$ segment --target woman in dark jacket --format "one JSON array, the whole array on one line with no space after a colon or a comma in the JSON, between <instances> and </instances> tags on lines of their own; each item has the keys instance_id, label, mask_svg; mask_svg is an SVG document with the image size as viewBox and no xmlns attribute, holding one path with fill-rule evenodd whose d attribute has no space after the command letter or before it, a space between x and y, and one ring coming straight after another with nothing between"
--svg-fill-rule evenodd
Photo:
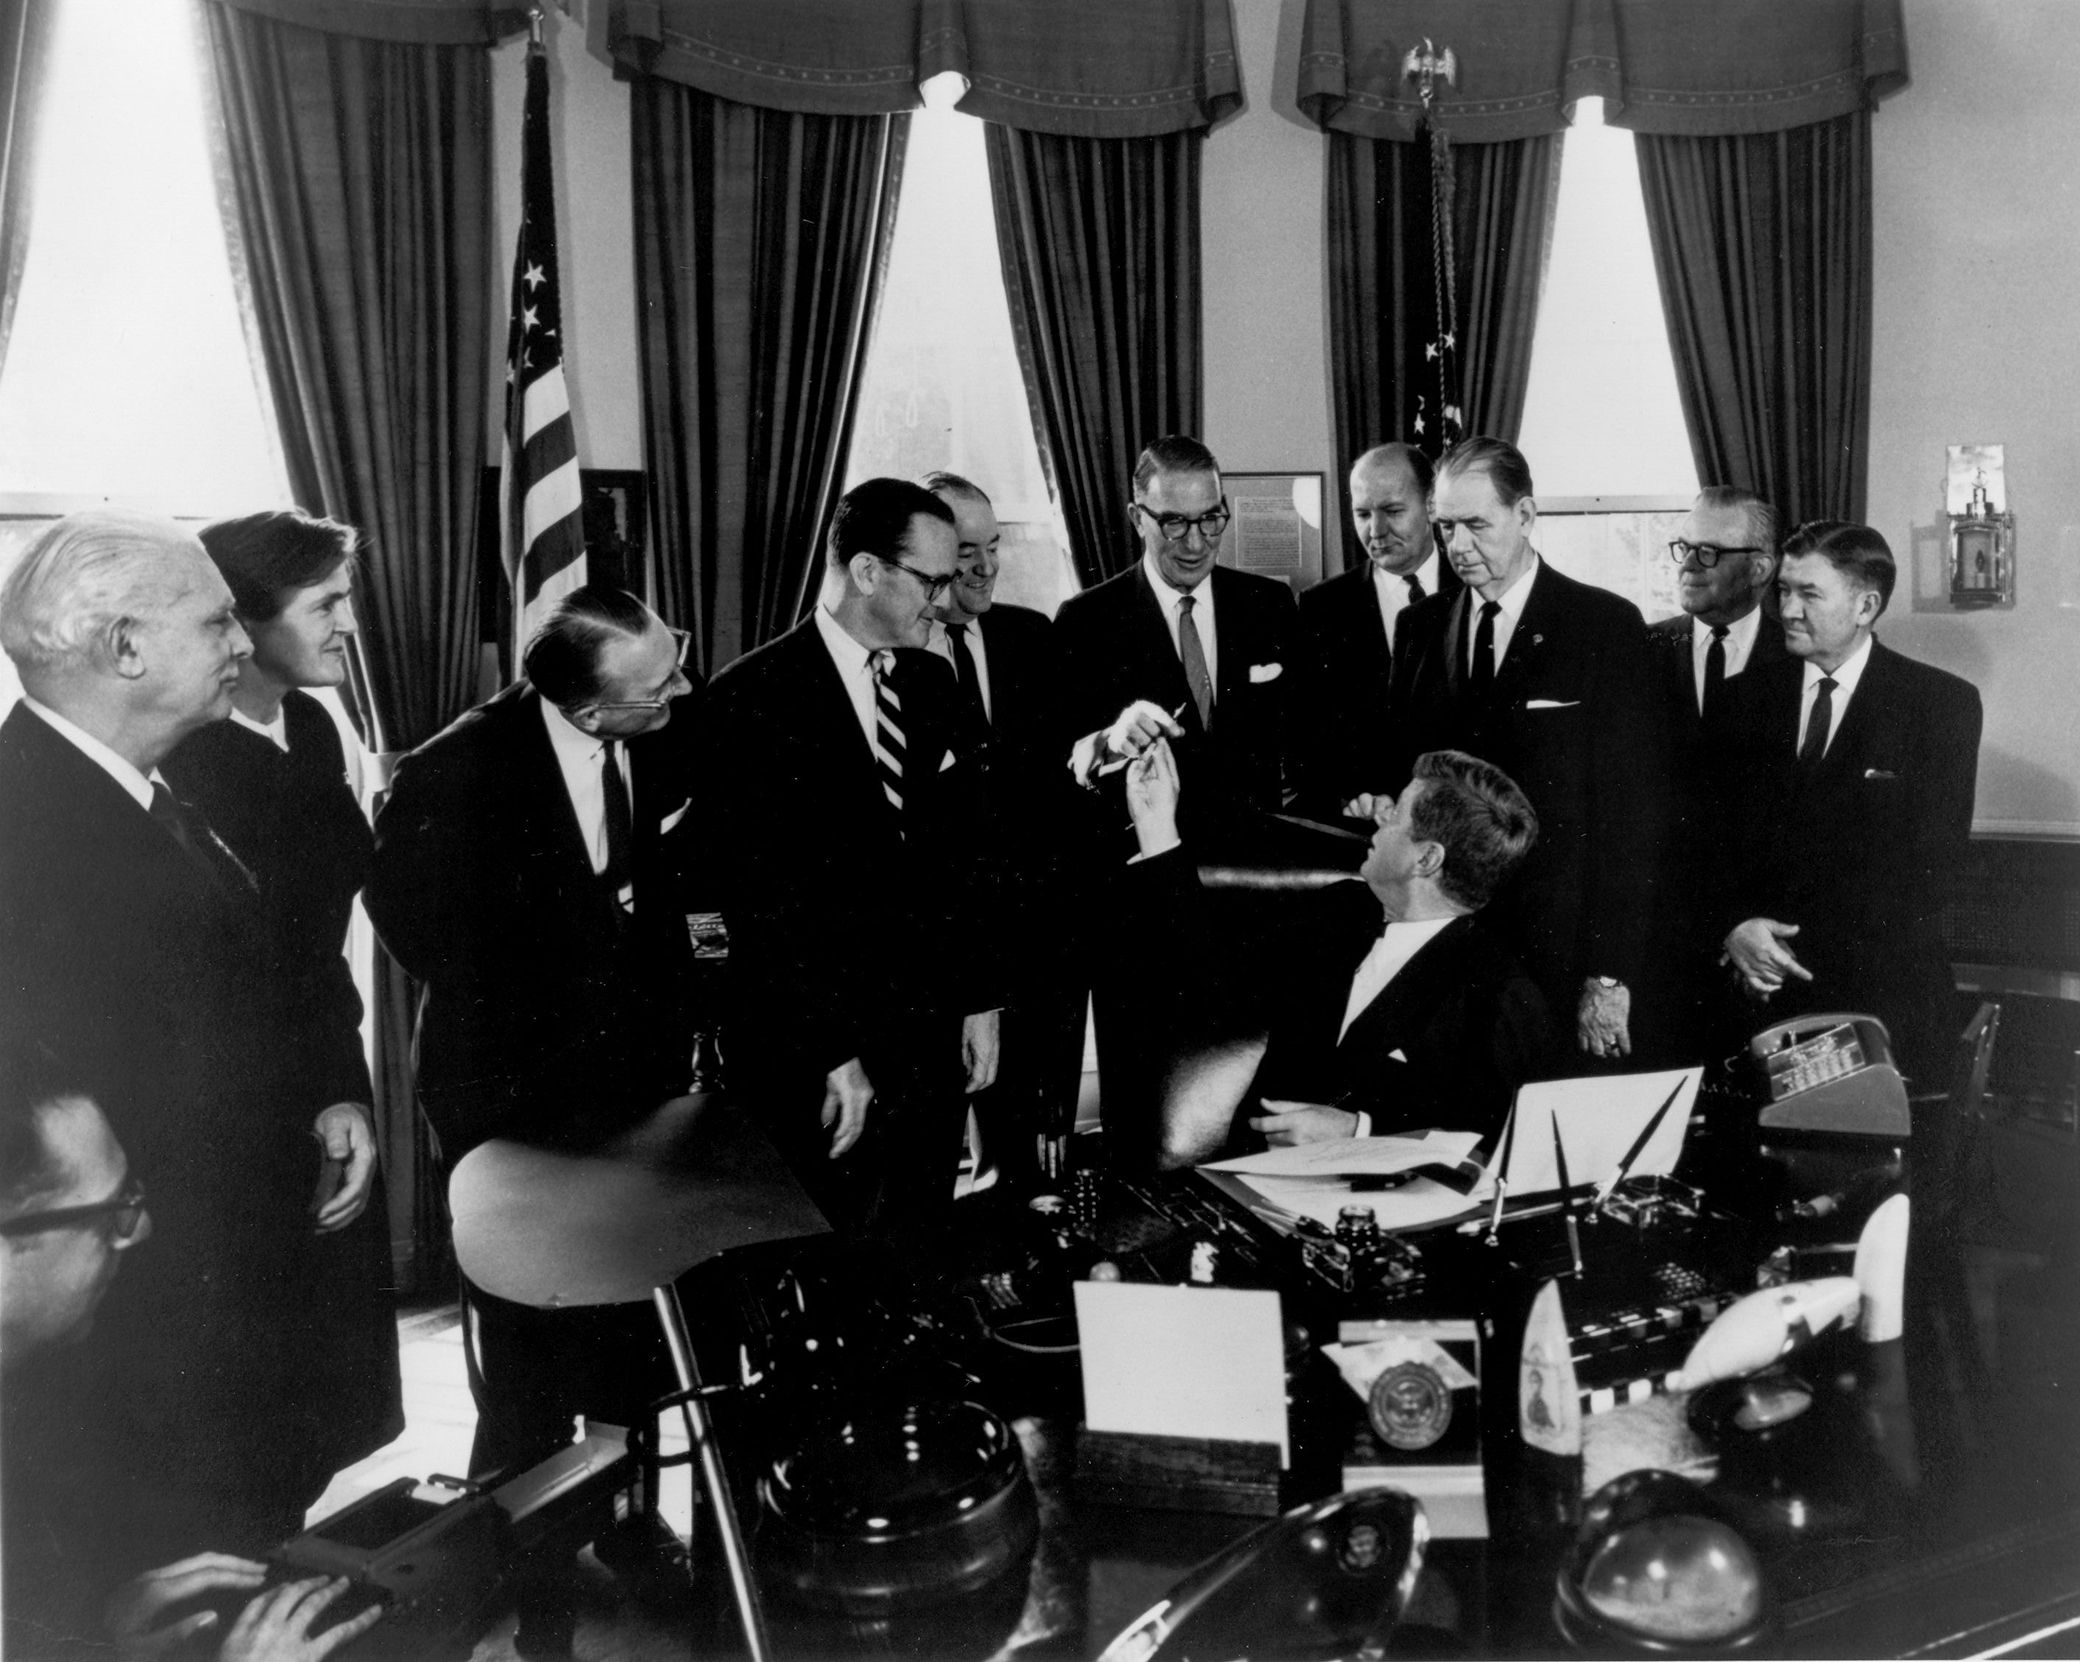
<instances>
[{"instance_id":1,"label":"woman in dark jacket","mask_svg":"<svg viewBox=\"0 0 2080 1662\"><path fill-rule=\"evenodd\" d=\"M284 1311L282 1339L305 1388L272 1408L280 1422L267 1428L283 1456L285 1489L311 1504L336 1471L389 1442L403 1427L387 1212L376 1161L371 1082L360 1032L362 1004L343 950L354 901L368 874L374 840L338 729L327 710L304 689L342 683L353 621L353 529L288 510L255 514L207 526L200 538L232 591L255 651L242 665L231 718L191 734L161 769L176 794L197 808L253 875L260 900L266 980L281 998L277 1019L295 1056L296 1100L282 1106L306 1123L315 1114L327 1157L312 1205L307 1259L288 1274L307 1294Z\"/></svg>"}]
</instances>

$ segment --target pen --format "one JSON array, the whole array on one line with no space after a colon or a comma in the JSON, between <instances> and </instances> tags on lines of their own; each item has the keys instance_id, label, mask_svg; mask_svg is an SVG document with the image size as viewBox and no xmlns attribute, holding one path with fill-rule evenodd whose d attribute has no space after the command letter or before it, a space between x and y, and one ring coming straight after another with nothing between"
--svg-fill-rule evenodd
<instances>
[{"instance_id":1,"label":"pen","mask_svg":"<svg viewBox=\"0 0 2080 1662\"><path fill-rule=\"evenodd\" d=\"M1593 1204L1600 1208L1616 1187L1628 1174L1632 1166L1643 1151L1687 1082L1687 1078L1680 1078L1663 1103L1638 1136L1613 1173L1595 1193Z\"/></svg>"},{"instance_id":2,"label":"pen","mask_svg":"<svg viewBox=\"0 0 2080 1662\"><path fill-rule=\"evenodd\" d=\"M1573 1267L1573 1273L1579 1278L1583 1268L1578 1228L1563 1142L1556 1113L1551 1120L1558 1178L1561 1190L1564 1221Z\"/></svg>"},{"instance_id":3,"label":"pen","mask_svg":"<svg viewBox=\"0 0 2080 1662\"><path fill-rule=\"evenodd\" d=\"M1127 767L1134 757L1120 756L1104 762L1094 769L1092 777L1106 777ZM1180 722L1186 704L1181 703L1168 713L1172 722Z\"/></svg>"}]
</instances>

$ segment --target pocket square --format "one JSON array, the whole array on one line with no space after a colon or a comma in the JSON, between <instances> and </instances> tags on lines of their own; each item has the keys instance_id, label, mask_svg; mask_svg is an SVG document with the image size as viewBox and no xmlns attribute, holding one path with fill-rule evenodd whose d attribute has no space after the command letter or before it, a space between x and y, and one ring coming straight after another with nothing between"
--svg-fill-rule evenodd
<instances>
[{"instance_id":1,"label":"pocket square","mask_svg":"<svg viewBox=\"0 0 2080 1662\"><path fill-rule=\"evenodd\" d=\"M1257 664L1249 666L1249 681L1254 684L1266 683L1279 677L1282 673L1282 663L1273 662L1266 664Z\"/></svg>"},{"instance_id":2,"label":"pocket square","mask_svg":"<svg viewBox=\"0 0 2080 1662\"><path fill-rule=\"evenodd\" d=\"M1897 772L1876 768L1866 768L1863 775L1866 780L1897 781L1899 777Z\"/></svg>"},{"instance_id":3,"label":"pocket square","mask_svg":"<svg viewBox=\"0 0 2080 1662\"><path fill-rule=\"evenodd\" d=\"M1397 1048L1389 1052L1389 1059L1404 1063L1408 1063L1408 1058L1402 1049Z\"/></svg>"},{"instance_id":4,"label":"pocket square","mask_svg":"<svg viewBox=\"0 0 2080 1662\"><path fill-rule=\"evenodd\" d=\"M956 760L955 754L950 750L943 754L939 771L943 772L954 767Z\"/></svg>"},{"instance_id":5,"label":"pocket square","mask_svg":"<svg viewBox=\"0 0 2080 1662\"><path fill-rule=\"evenodd\" d=\"M692 806L690 797L676 809L662 819L659 826L660 834L670 833L685 817Z\"/></svg>"},{"instance_id":6,"label":"pocket square","mask_svg":"<svg viewBox=\"0 0 2080 1662\"><path fill-rule=\"evenodd\" d=\"M1566 701L1544 699L1528 699L1525 707L1530 710L1563 709L1580 707L1580 700Z\"/></svg>"}]
</instances>

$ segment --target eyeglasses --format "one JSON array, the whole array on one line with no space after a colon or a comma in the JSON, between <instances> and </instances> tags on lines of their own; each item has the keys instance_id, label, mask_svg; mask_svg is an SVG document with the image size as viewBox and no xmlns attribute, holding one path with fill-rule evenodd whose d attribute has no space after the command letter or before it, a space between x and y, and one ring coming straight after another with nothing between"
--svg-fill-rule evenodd
<instances>
[{"instance_id":1,"label":"eyeglasses","mask_svg":"<svg viewBox=\"0 0 2080 1662\"><path fill-rule=\"evenodd\" d=\"M640 700L588 700L589 707L596 709L635 709L662 710L670 704L674 689L682 678L692 639L690 632L667 626L667 633L678 643L674 671L663 696Z\"/></svg>"},{"instance_id":2,"label":"eyeglasses","mask_svg":"<svg viewBox=\"0 0 2080 1662\"><path fill-rule=\"evenodd\" d=\"M1217 541L1223 534L1232 517L1228 502L1224 494L1219 507L1199 516L1187 516L1157 512L1138 502L1132 506L1153 522L1164 540L1171 542L1183 542L1196 529L1208 541Z\"/></svg>"},{"instance_id":3,"label":"eyeglasses","mask_svg":"<svg viewBox=\"0 0 2080 1662\"><path fill-rule=\"evenodd\" d=\"M1694 557L1701 569L1712 570L1725 557L1736 554L1768 552L1761 547L1752 545L1734 546L1722 546L1705 543L1691 543L1682 539L1674 539L1668 545L1671 559L1680 566Z\"/></svg>"},{"instance_id":4,"label":"eyeglasses","mask_svg":"<svg viewBox=\"0 0 2080 1662\"><path fill-rule=\"evenodd\" d=\"M146 1211L144 1185L132 1176L115 1198L92 1204L53 1208L0 1222L0 1238L15 1238L72 1226L103 1218L112 1219L111 1239L117 1245L126 1244L136 1236Z\"/></svg>"},{"instance_id":5,"label":"eyeglasses","mask_svg":"<svg viewBox=\"0 0 2080 1662\"><path fill-rule=\"evenodd\" d=\"M876 555L881 562L907 574L926 589L928 602L937 600L959 577L958 570L941 575L928 574L892 557Z\"/></svg>"}]
</instances>

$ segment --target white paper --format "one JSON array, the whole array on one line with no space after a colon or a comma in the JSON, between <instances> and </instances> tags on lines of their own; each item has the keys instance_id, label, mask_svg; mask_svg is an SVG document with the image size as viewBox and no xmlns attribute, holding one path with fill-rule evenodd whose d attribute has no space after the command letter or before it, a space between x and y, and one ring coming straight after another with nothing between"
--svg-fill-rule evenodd
<instances>
[{"instance_id":1,"label":"white paper","mask_svg":"<svg viewBox=\"0 0 2080 1662\"><path fill-rule=\"evenodd\" d=\"M1455 1162L1465 1158L1481 1140L1479 1133L1431 1130L1418 1136L1382 1136L1335 1139L1267 1150L1261 1153L1210 1163L1207 1169L1250 1175L1334 1177L1356 1174L1387 1175L1440 1161Z\"/></svg>"},{"instance_id":2,"label":"white paper","mask_svg":"<svg viewBox=\"0 0 2080 1662\"><path fill-rule=\"evenodd\" d=\"M1286 1420L1283 1325L1276 1291L1084 1281L1074 1285L1087 1425L1094 1431L1276 1443L1285 1467L1290 1455Z\"/></svg>"},{"instance_id":3,"label":"white paper","mask_svg":"<svg viewBox=\"0 0 2080 1662\"><path fill-rule=\"evenodd\" d=\"M1256 1175L1235 1178L1244 1188L1260 1196L1269 1206L1334 1227L1343 1207L1358 1204L1370 1206L1381 1229L1391 1231L1415 1228L1478 1209L1483 1200L1492 1196L1492 1189L1479 1186L1470 1195L1461 1193L1431 1179L1418 1177L1392 1190L1354 1193L1346 1181ZM1285 1227L1277 1217L1265 1216L1273 1227Z\"/></svg>"},{"instance_id":4,"label":"white paper","mask_svg":"<svg viewBox=\"0 0 2080 1662\"><path fill-rule=\"evenodd\" d=\"M1571 1184L1602 1186L1616 1171L1628 1151L1674 1089L1676 1098L1627 1174L1632 1177L1670 1175L1679 1159L1703 1070L1693 1067L1633 1075L1588 1077L1527 1084L1519 1089L1512 1113L1514 1130L1505 1130L1499 1146L1508 1150L1507 1195L1512 1202L1560 1188L1554 1129L1557 1122Z\"/></svg>"}]
</instances>

